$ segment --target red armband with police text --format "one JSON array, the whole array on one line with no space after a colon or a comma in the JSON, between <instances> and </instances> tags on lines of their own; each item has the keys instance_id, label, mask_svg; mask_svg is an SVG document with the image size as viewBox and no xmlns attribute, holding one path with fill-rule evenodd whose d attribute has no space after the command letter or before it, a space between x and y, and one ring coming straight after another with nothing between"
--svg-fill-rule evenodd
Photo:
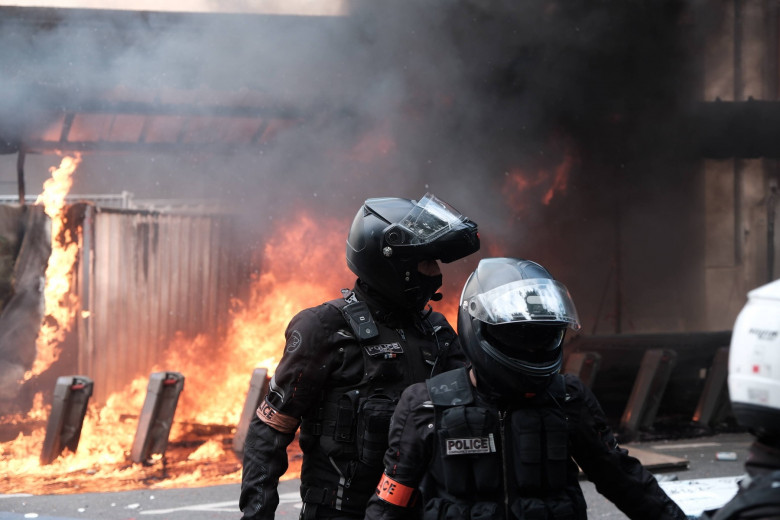
<instances>
[{"instance_id":1,"label":"red armband with police text","mask_svg":"<svg viewBox=\"0 0 780 520\"><path fill-rule=\"evenodd\" d=\"M256 414L259 419L278 431L284 433L294 433L297 429L300 422L295 418L281 413L268 404L268 402L264 400L256 410Z\"/></svg>"},{"instance_id":2,"label":"red armband with police text","mask_svg":"<svg viewBox=\"0 0 780 520\"><path fill-rule=\"evenodd\" d=\"M383 473L382 478L375 492L379 498L394 505L402 507L409 507L413 504L415 496L415 488L407 486L390 478L390 477Z\"/></svg>"}]
</instances>

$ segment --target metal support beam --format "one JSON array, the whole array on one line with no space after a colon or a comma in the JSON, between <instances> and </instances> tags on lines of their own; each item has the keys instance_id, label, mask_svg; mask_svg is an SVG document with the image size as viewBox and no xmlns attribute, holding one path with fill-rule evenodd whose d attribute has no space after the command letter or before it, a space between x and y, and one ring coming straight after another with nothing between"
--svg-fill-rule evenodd
<instances>
[{"instance_id":1,"label":"metal support beam","mask_svg":"<svg viewBox=\"0 0 780 520\"><path fill-rule=\"evenodd\" d=\"M141 413L131 452L132 462L147 463L153 454L164 454L167 448L168 438L173 421L179 395L183 388L185 378L182 374L175 372L158 372L150 375L145 401Z\"/></svg>"},{"instance_id":2,"label":"metal support beam","mask_svg":"<svg viewBox=\"0 0 780 520\"><path fill-rule=\"evenodd\" d=\"M92 394L93 383L90 378L83 376L63 376L58 378L55 386L51 411L48 421L40 459L41 465L47 465L54 461L65 448L75 453L79 442L83 423L89 399Z\"/></svg>"},{"instance_id":3,"label":"metal support beam","mask_svg":"<svg viewBox=\"0 0 780 520\"><path fill-rule=\"evenodd\" d=\"M244 445L250 423L262 401L268 393L270 379L268 376L268 370L264 368L255 368L250 381L250 387L233 440L232 447L233 451L240 457L243 453Z\"/></svg>"},{"instance_id":4,"label":"metal support beam","mask_svg":"<svg viewBox=\"0 0 780 520\"><path fill-rule=\"evenodd\" d=\"M20 148L18 152L17 161L17 180L18 188L19 204L23 206L25 205L25 198L26 194L24 166L25 163L26 153L25 149Z\"/></svg>"},{"instance_id":5,"label":"metal support beam","mask_svg":"<svg viewBox=\"0 0 780 520\"><path fill-rule=\"evenodd\" d=\"M228 142L190 142L186 143L172 142L158 142L130 141L126 142L96 141L61 141L29 140L24 143L25 148L31 153L53 153L57 152L70 153L74 152L89 153L188 153L225 154L241 150L256 150L259 146L242 143Z\"/></svg>"}]
</instances>

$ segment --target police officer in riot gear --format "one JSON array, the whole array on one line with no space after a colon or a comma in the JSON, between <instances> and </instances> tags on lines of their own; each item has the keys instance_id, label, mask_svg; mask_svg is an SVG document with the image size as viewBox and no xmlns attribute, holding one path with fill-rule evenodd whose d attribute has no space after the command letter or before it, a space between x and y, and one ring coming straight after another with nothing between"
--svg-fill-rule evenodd
<instances>
[{"instance_id":1,"label":"police officer in riot gear","mask_svg":"<svg viewBox=\"0 0 780 520\"><path fill-rule=\"evenodd\" d=\"M745 465L746 476L740 481L737 493L733 499L716 511L706 512L701 518L717 520L780 519L780 279L756 289L748 293L748 302L739 314L734 326L729 353L728 386L732 410L738 422L749 429L754 436Z\"/></svg>"},{"instance_id":2,"label":"police officer in riot gear","mask_svg":"<svg viewBox=\"0 0 780 520\"><path fill-rule=\"evenodd\" d=\"M278 502L277 483L288 467L287 450L300 426L299 442L303 455L301 475L302 518L362 519L366 504L381 476L390 418L402 391L411 384L466 364L455 331L442 315L430 309L428 301L440 299L441 273L437 261L452 262L480 249L476 224L430 193L418 201L399 198L368 198L355 216L347 241L346 255L348 266L358 277L352 291L342 290L343 297L298 312L287 325L285 351L270 383L269 392L251 424L245 441L240 504L244 520L273 519Z\"/></svg>"},{"instance_id":3,"label":"police officer in riot gear","mask_svg":"<svg viewBox=\"0 0 780 520\"><path fill-rule=\"evenodd\" d=\"M685 519L683 511L670 499L640 462L618 446L597 400L576 376L559 374L565 330L580 328L579 320L568 290L536 262L511 258L483 258L466 283L460 301L458 332L462 348L472 367L459 368L411 386L403 394L392 419L384 473L367 509L365 519L423 518L427 520L528 519L587 519L585 500L578 481L578 464L600 491L632 519Z\"/></svg>"}]
</instances>

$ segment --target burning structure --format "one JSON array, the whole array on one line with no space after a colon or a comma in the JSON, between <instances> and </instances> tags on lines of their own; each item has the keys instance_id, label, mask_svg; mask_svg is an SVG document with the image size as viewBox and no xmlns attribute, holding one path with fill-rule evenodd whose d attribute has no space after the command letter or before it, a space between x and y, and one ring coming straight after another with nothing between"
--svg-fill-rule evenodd
<instances>
[{"instance_id":1,"label":"burning structure","mask_svg":"<svg viewBox=\"0 0 780 520\"><path fill-rule=\"evenodd\" d=\"M59 162L58 151L71 159L54 170L74 166L69 194L88 194L59 207L67 223L58 231L51 216L53 245L77 244L70 285L57 299L67 311L61 319L28 305L27 322L53 324L64 336L50 343L61 356L44 357L39 331L35 355L20 355L31 336L0 345L0 388L7 391L3 420L25 424L19 437L1 439L28 450L37 468L40 439L29 436L32 423L42 420L55 379L78 372L93 379L95 412L87 417L79 449L105 461L106 454L88 443L98 425L134 426L149 372L174 369L188 378L176 420L191 427L171 432L176 444L189 447L181 457L190 468L204 460L228 460L211 474L235 474L237 464L219 443L192 438L193 431L216 428L228 438L237 421L254 367L274 367L285 323L296 309L327 299L352 282L342 259L344 237L354 208L367 197L382 195L417 197L426 191L437 193L480 224L484 256L509 255L539 260L570 288L580 311L588 351L632 347L633 370L649 346L677 347L682 360L670 375L675 405L695 405L715 353L724 340L698 334L727 333L749 290L777 276L777 151L770 137L778 121L778 6L762 0L627 2L409 2L348 0L314 13L272 13L261 0L255 12L196 12L195 4L165 11L20 6L0 7L0 165L0 178L13 200L2 211L41 221L9 234L9 266L36 268L16 242L45 227L43 213L27 197ZM444 312L451 313L465 275L477 259L445 267ZM111 445L111 463L124 471L133 431ZM626 389L602 388L599 398L619 416ZM635 375L604 358L601 369L628 385ZM36 277L16 276L12 294L35 288ZM107 207L105 193L125 192L123 209ZM39 245L38 272L49 246ZM3 462L10 460L10 444L3 444ZM20 464L16 474L38 471Z\"/></svg>"}]
</instances>

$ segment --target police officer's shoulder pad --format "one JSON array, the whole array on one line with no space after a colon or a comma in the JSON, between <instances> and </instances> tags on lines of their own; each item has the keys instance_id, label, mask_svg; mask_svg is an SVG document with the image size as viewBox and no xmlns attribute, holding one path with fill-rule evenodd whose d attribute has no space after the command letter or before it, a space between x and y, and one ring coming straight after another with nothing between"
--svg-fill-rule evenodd
<instances>
[{"instance_id":1,"label":"police officer's shoulder pad","mask_svg":"<svg viewBox=\"0 0 780 520\"><path fill-rule=\"evenodd\" d=\"M426 381L427 388L430 394L433 405L440 406L452 406L463 405L472 403L474 399L473 392L473 388L470 381L466 367L449 371L438 375Z\"/></svg>"}]
</instances>

